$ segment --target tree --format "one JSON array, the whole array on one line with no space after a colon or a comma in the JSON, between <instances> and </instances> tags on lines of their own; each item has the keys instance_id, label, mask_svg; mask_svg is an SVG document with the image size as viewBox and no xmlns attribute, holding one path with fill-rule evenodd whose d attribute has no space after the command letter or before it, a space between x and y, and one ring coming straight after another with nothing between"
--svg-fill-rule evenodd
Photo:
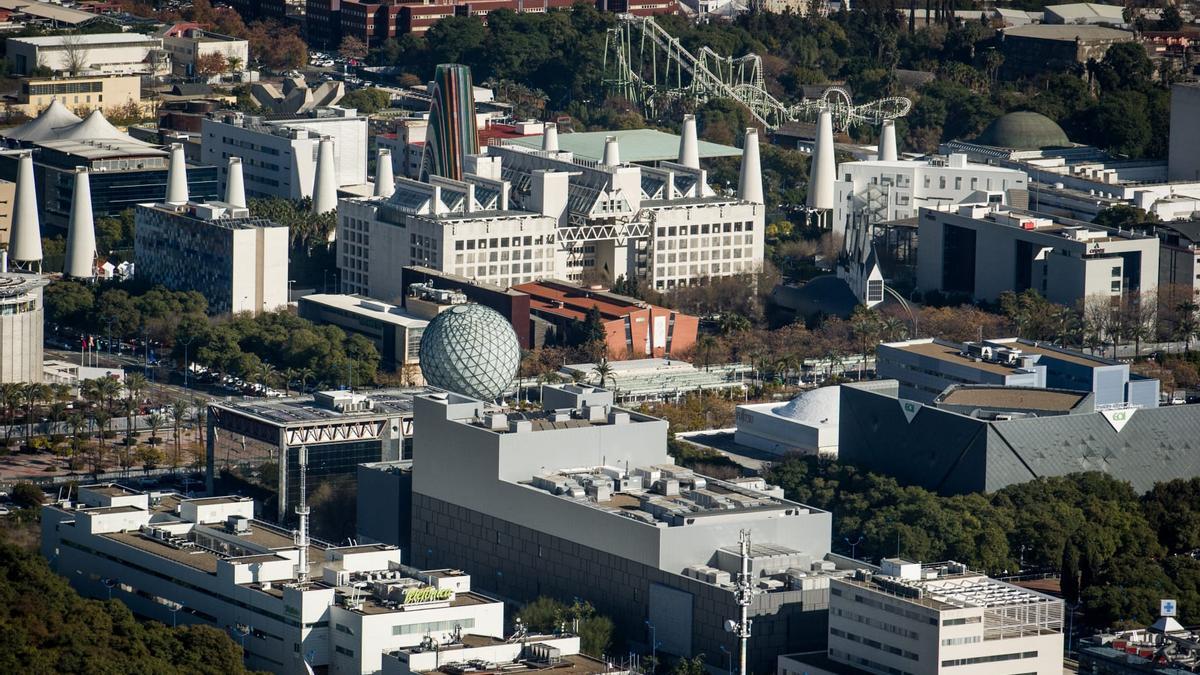
<instances>
[{"instance_id":1,"label":"tree","mask_svg":"<svg viewBox=\"0 0 1200 675\"><path fill-rule=\"evenodd\" d=\"M195 68L196 74L206 79L223 74L229 69L229 61L223 53L219 52L210 52L196 57Z\"/></svg>"},{"instance_id":2,"label":"tree","mask_svg":"<svg viewBox=\"0 0 1200 675\"><path fill-rule=\"evenodd\" d=\"M338 54L344 59L349 60L360 60L366 58L368 50L366 44L361 40L356 37L347 35L343 38L339 46Z\"/></svg>"},{"instance_id":3,"label":"tree","mask_svg":"<svg viewBox=\"0 0 1200 675\"><path fill-rule=\"evenodd\" d=\"M671 675L707 675L708 671L704 662L704 654L699 654L691 658L680 658L675 664L671 671Z\"/></svg>"},{"instance_id":4,"label":"tree","mask_svg":"<svg viewBox=\"0 0 1200 675\"><path fill-rule=\"evenodd\" d=\"M599 382L599 387L602 389L607 388L608 381L612 376L614 371L613 367L609 362L607 358L602 358L596 365L593 370L592 374L598 378Z\"/></svg>"},{"instance_id":5,"label":"tree","mask_svg":"<svg viewBox=\"0 0 1200 675\"><path fill-rule=\"evenodd\" d=\"M1143 229L1161 222L1157 216L1133 205L1119 204L1107 208L1098 213L1093 220L1095 224L1106 227L1130 230L1135 229Z\"/></svg>"},{"instance_id":6,"label":"tree","mask_svg":"<svg viewBox=\"0 0 1200 675\"><path fill-rule=\"evenodd\" d=\"M172 467L176 468L180 465L182 428L187 423L188 409L187 405L183 400L177 399L172 402L170 409L170 419L173 427L174 443L174 452L172 458Z\"/></svg>"},{"instance_id":7,"label":"tree","mask_svg":"<svg viewBox=\"0 0 1200 675\"><path fill-rule=\"evenodd\" d=\"M1079 569L1079 552L1073 541L1068 541L1064 549L1060 568L1061 590L1064 598L1070 606L1078 603L1080 590Z\"/></svg>"},{"instance_id":8,"label":"tree","mask_svg":"<svg viewBox=\"0 0 1200 675\"><path fill-rule=\"evenodd\" d=\"M373 87L367 87L348 92L339 102L340 106L356 109L363 114L370 115L388 107L391 102L391 95L386 91Z\"/></svg>"},{"instance_id":9,"label":"tree","mask_svg":"<svg viewBox=\"0 0 1200 675\"><path fill-rule=\"evenodd\" d=\"M61 45L65 67L71 76L77 76L89 65L90 51L81 35L77 33L61 36Z\"/></svg>"},{"instance_id":10,"label":"tree","mask_svg":"<svg viewBox=\"0 0 1200 675\"><path fill-rule=\"evenodd\" d=\"M20 482L15 485L12 490L11 495L14 504L21 508L34 508L43 504L45 496L42 490L31 483L25 482Z\"/></svg>"},{"instance_id":11,"label":"tree","mask_svg":"<svg viewBox=\"0 0 1200 675\"><path fill-rule=\"evenodd\" d=\"M26 405L26 447L32 448L32 444L33 426L35 417L34 412L36 405L46 400L51 394L51 390L49 386L41 383L30 383L23 386L23 394Z\"/></svg>"}]
</instances>

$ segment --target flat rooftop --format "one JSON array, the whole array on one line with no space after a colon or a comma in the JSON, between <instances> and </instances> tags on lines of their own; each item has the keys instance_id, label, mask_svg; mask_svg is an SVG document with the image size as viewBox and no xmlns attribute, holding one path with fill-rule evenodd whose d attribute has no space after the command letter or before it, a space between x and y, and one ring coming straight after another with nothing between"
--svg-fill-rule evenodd
<instances>
[{"instance_id":1,"label":"flat rooftop","mask_svg":"<svg viewBox=\"0 0 1200 675\"><path fill-rule=\"evenodd\" d=\"M922 340L891 343L884 343L883 346L898 350L968 367L985 372L993 373L1001 375L1009 375L1020 371L1020 368L984 361L978 361L966 355L962 346L942 341L928 341Z\"/></svg>"},{"instance_id":2,"label":"flat rooftop","mask_svg":"<svg viewBox=\"0 0 1200 675\"><path fill-rule=\"evenodd\" d=\"M429 324L428 320L418 318L405 311L403 307L391 304L364 296L343 294L311 294L298 299L303 303L312 303L325 308L334 309L361 317L411 328L424 328Z\"/></svg>"},{"instance_id":3,"label":"flat rooftop","mask_svg":"<svg viewBox=\"0 0 1200 675\"><path fill-rule=\"evenodd\" d=\"M622 163L644 163L660 161L677 161L679 154L680 136L652 129L635 129L629 130L565 133L558 134L559 151L571 152L576 158L598 161L603 159L605 141L608 136L617 137ZM699 158L704 159L718 157L741 157L741 149L701 140L698 142ZM537 150L542 148L542 135L535 135L504 140L504 145L516 145Z\"/></svg>"},{"instance_id":4,"label":"flat rooftop","mask_svg":"<svg viewBox=\"0 0 1200 675\"><path fill-rule=\"evenodd\" d=\"M151 46L159 44L161 40L155 37L136 33L115 32L98 34L74 34L70 36L76 44L89 47L96 47L137 44ZM26 37L14 37L9 40L35 45L39 47L53 47L60 46L66 43L68 36L60 35L56 36ZM32 2L21 5L22 7L32 5L36 8L48 6L48 3ZM0 3L3 7L8 8L7 3ZM88 17L95 18L96 14Z\"/></svg>"},{"instance_id":5,"label":"flat rooftop","mask_svg":"<svg viewBox=\"0 0 1200 675\"><path fill-rule=\"evenodd\" d=\"M407 416L412 414L414 397L437 392L433 387L368 390L360 393L370 398L373 404L372 409L360 411L343 411L319 406L313 396L270 399L254 399L239 401L212 403L212 407L228 411L278 426L297 425L344 420L357 420L361 418Z\"/></svg>"},{"instance_id":6,"label":"flat rooftop","mask_svg":"<svg viewBox=\"0 0 1200 675\"><path fill-rule=\"evenodd\" d=\"M902 579L877 574L861 579L850 576L838 580L858 587L894 596L915 604L939 611L976 608L988 609L1058 602L1063 602L1055 598L992 579L984 575L968 571L960 574L948 573L941 569L935 579ZM903 593L901 589L911 589L914 593ZM934 566L923 566L923 573Z\"/></svg>"},{"instance_id":7,"label":"flat rooftop","mask_svg":"<svg viewBox=\"0 0 1200 675\"><path fill-rule=\"evenodd\" d=\"M1090 393L1028 387L982 386L958 386L952 388L937 399L937 403L958 406L974 406L985 409L1000 410L1014 409L1053 412L1068 412L1075 409Z\"/></svg>"},{"instance_id":8,"label":"flat rooftop","mask_svg":"<svg viewBox=\"0 0 1200 675\"><path fill-rule=\"evenodd\" d=\"M115 484L107 484L105 485L83 485L79 488L98 494L111 497L116 497L142 494L141 491Z\"/></svg>"},{"instance_id":9,"label":"flat rooftop","mask_svg":"<svg viewBox=\"0 0 1200 675\"><path fill-rule=\"evenodd\" d=\"M992 342L1009 345L1029 354L1037 354L1044 357L1093 368L1104 366L1120 365L1120 362L1102 357L1089 355L1081 352L1063 349L1026 340L993 340Z\"/></svg>"},{"instance_id":10,"label":"flat rooftop","mask_svg":"<svg viewBox=\"0 0 1200 675\"><path fill-rule=\"evenodd\" d=\"M1128 31L1087 24L1031 24L1020 26L1015 26L1007 28L1002 31L1004 35L1010 36L1061 41L1090 40L1134 40L1134 34Z\"/></svg>"}]
</instances>

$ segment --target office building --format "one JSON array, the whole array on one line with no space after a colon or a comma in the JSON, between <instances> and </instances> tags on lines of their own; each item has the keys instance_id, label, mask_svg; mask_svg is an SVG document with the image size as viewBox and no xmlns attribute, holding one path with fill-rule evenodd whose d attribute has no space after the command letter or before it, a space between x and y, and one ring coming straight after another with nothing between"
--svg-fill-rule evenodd
<instances>
[{"instance_id":1,"label":"office building","mask_svg":"<svg viewBox=\"0 0 1200 675\"><path fill-rule=\"evenodd\" d=\"M27 0L0 0L0 9L5 13L4 22L15 28L31 25L54 29L62 29L81 28L88 24L103 20L95 13L53 2L31 2Z\"/></svg>"},{"instance_id":2,"label":"office building","mask_svg":"<svg viewBox=\"0 0 1200 675\"><path fill-rule=\"evenodd\" d=\"M281 24L285 22L289 4L293 4L296 0L231 0L229 4L243 19L247 24L257 20L273 20Z\"/></svg>"},{"instance_id":3,"label":"office building","mask_svg":"<svg viewBox=\"0 0 1200 675\"><path fill-rule=\"evenodd\" d=\"M43 381L43 334L44 328L43 289L49 281L39 274L20 273L9 270L9 251L2 251L0 255L0 383L35 383Z\"/></svg>"},{"instance_id":4,"label":"office building","mask_svg":"<svg viewBox=\"0 0 1200 675\"><path fill-rule=\"evenodd\" d=\"M1160 604L1164 615L1149 627L1098 634L1081 640L1078 653L1079 672L1100 675L1176 675L1193 671L1200 660L1200 637L1194 629L1185 628L1175 617L1179 606L1174 600L1163 599Z\"/></svg>"},{"instance_id":5,"label":"office building","mask_svg":"<svg viewBox=\"0 0 1200 675\"><path fill-rule=\"evenodd\" d=\"M512 325L521 349L531 349L543 344L544 331L538 330L530 314L530 296L512 289L477 281L422 266L408 266L402 270L402 292L398 302L402 302L409 313L427 320L457 304L471 302L491 308L506 318Z\"/></svg>"},{"instance_id":6,"label":"office building","mask_svg":"<svg viewBox=\"0 0 1200 675\"><path fill-rule=\"evenodd\" d=\"M120 600L138 615L172 625L201 624L229 633L244 650L247 668L284 674L316 669L330 672L364 674L381 672L384 654L418 646L426 639L449 644L469 634L481 638L504 639L503 603L473 591L470 576L450 569L419 571L402 565L398 548L380 545L336 546L256 519L256 503L248 497L225 496L188 499L176 494L144 493L112 484L81 486L75 502L42 507L42 553L55 571L67 578L77 591L91 598Z\"/></svg>"},{"instance_id":7,"label":"office building","mask_svg":"<svg viewBox=\"0 0 1200 675\"><path fill-rule=\"evenodd\" d=\"M354 480L358 464L411 459L413 397L431 391L427 389L381 389L364 392L348 390L322 391L309 395L278 399L220 402L210 404L208 412L206 479L210 493L220 460L224 465L258 466L265 462L278 462L284 457L285 469L278 472L276 491L281 521L289 519L299 496L299 447L308 447L308 482L310 492L326 482L332 485ZM235 434L250 443L234 447L228 437ZM215 429L226 445L218 452L218 437L211 434Z\"/></svg>"},{"instance_id":8,"label":"office building","mask_svg":"<svg viewBox=\"0 0 1200 675\"><path fill-rule=\"evenodd\" d=\"M530 295L530 315L541 319L554 330L559 341L570 342L582 332L592 310L598 312L605 332L606 354L609 359L637 359L643 357L669 357L687 352L695 345L699 321L697 317L597 288L586 287L551 279L515 285L512 290Z\"/></svg>"},{"instance_id":9,"label":"office building","mask_svg":"<svg viewBox=\"0 0 1200 675\"><path fill-rule=\"evenodd\" d=\"M1156 237L1060 218L1050 218L1026 210L982 205L962 205L952 212L921 208L918 217L919 253L917 263L917 286L924 292L936 291L994 303L1005 290L1019 292L1032 288L1052 302L1070 306L1101 299L1137 299L1152 293L1157 286L1159 271L1159 243Z\"/></svg>"},{"instance_id":10,"label":"office building","mask_svg":"<svg viewBox=\"0 0 1200 675\"><path fill-rule=\"evenodd\" d=\"M432 394L415 397L411 546L415 565L452 558L482 588L521 602L542 596L585 599L614 621L631 642L657 644L657 653L687 656L703 653L713 669L726 667L720 647L737 654L737 641L723 624L739 615L732 582L742 566L738 531L749 531L750 581L759 589L747 610L754 622L747 660L752 673L773 669L776 656L788 649L822 645L830 579L840 573L828 558L831 514L777 497L761 480L748 485L708 478L672 463L667 451L667 422L614 407L611 391L569 385L542 387L543 411L520 413L454 394Z\"/></svg>"},{"instance_id":11,"label":"office building","mask_svg":"<svg viewBox=\"0 0 1200 675\"><path fill-rule=\"evenodd\" d=\"M453 644L443 645L434 650L412 647L384 654L382 675L436 675L452 669L468 669L475 675L549 675L556 673L575 675L635 675L642 671L631 663L607 656L602 660L580 653L580 637L563 633L550 636L525 635L518 640L515 636L506 640L473 636Z\"/></svg>"},{"instance_id":12,"label":"office building","mask_svg":"<svg viewBox=\"0 0 1200 675\"><path fill-rule=\"evenodd\" d=\"M202 163L216 167L225 167L228 157L242 157L246 193L251 199L276 197L295 200L314 196L319 145L322 138L332 139L335 164L336 187L366 184L368 151L367 120L353 109L330 107L315 109L303 114L274 117L260 117L232 111L214 113L202 122L201 153ZM221 177L221 189L226 184L224 171Z\"/></svg>"},{"instance_id":13,"label":"office building","mask_svg":"<svg viewBox=\"0 0 1200 675\"><path fill-rule=\"evenodd\" d=\"M288 304L288 228L263 218L251 217L248 209L219 202L201 203L183 201L179 203L140 204L136 209L135 247L138 277L174 290L200 292L208 301L209 312L216 314L249 312L255 314L272 311Z\"/></svg>"},{"instance_id":14,"label":"office building","mask_svg":"<svg viewBox=\"0 0 1200 675\"><path fill-rule=\"evenodd\" d=\"M1002 72L1012 77L1026 76L1049 71L1067 71L1091 60L1101 61L1112 45L1133 41L1135 36L1133 32L1096 25L1080 24L1057 25L1049 23L1007 27L1000 32L1001 43L1000 48L1004 56Z\"/></svg>"},{"instance_id":15,"label":"office building","mask_svg":"<svg viewBox=\"0 0 1200 675\"><path fill-rule=\"evenodd\" d=\"M956 673L1027 673L1035 675L1060 675L1063 670L1063 650L1066 616L1063 600L989 578L955 562L921 564L899 559L884 559L880 568L858 570L854 575L831 581L829 609L828 659L873 674L949 675Z\"/></svg>"},{"instance_id":16,"label":"office building","mask_svg":"<svg viewBox=\"0 0 1200 675\"><path fill-rule=\"evenodd\" d=\"M141 78L132 75L26 78L20 80L20 92L10 106L13 110L34 118L56 100L69 110L88 110L97 109L105 113L129 109L131 105L142 109L144 104L141 95Z\"/></svg>"},{"instance_id":17,"label":"office building","mask_svg":"<svg viewBox=\"0 0 1200 675\"><path fill-rule=\"evenodd\" d=\"M1174 181L1200 181L1200 158L1194 149L1200 146L1200 130L1194 122L1200 114L1200 82L1182 82L1173 84L1171 88L1171 116L1170 133L1168 149L1169 161L1168 178Z\"/></svg>"},{"instance_id":18,"label":"office building","mask_svg":"<svg viewBox=\"0 0 1200 675\"><path fill-rule=\"evenodd\" d=\"M1160 265L1159 285L1175 296L1179 303L1188 298L1187 289L1193 297L1200 292L1200 221L1194 220L1156 224L1153 229L1160 241L1159 261Z\"/></svg>"},{"instance_id":19,"label":"office building","mask_svg":"<svg viewBox=\"0 0 1200 675\"><path fill-rule=\"evenodd\" d=\"M189 23L178 23L162 29L155 34L162 39L163 48L170 54L174 74L183 77L194 77L203 76L213 80L219 80L222 75L238 73L246 69L249 63L249 46L247 40L204 30L199 24ZM223 73L200 72L196 66L202 65L205 58L211 59L215 55L221 55L228 69Z\"/></svg>"},{"instance_id":20,"label":"office building","mask_svg":"<svg viewBox=\"0 0 1200 675\"><path fill-rule=\"evenodd\" d=\"M386 370L399 371L406 385L423 385L419 362L419 349L421 338L428 321L410 314L400 307L362 296L327 294L314 294L300 297L297 302L299 316L315 323L335 325L348 332L365 336L376 346L381 358L380 366Z\"/></svg>"},{"instance_id":21,"label":"office building","mask_svg":"<svg viewBox=\"0 0 1200 675\"><path fill-rule=\"evenodd\" d=\"M881 222L910 218L916 215L918 208L945 208L967 201L1028 208L1027 177L1023 171L969 162L966 154L953 154L948 156L936 156L928 160L898 161L873 160L844 162L838 166L838 179L834 184L833 230L841 235L856 227L868 227Z\"/></svg>"},{"instance_id":22,"label":"office building","mask_svg":"<svg viewBox=\"0 0 1200 675\"><path fill-rule=\"evenodd\" d=\"M1196 406L1139 407L1135 404L1097 405L1097 395L1089 391L1035 387L961 384L950 387L929 404L901 397L895 379L841 386L838 459L859 469L895 477L898 481L946 494L992 491L1038 478L1087 471L1102 471L1131 484L1136 491L1147 491L1157 482L1200 475L1200 463L1193 448L1200 426Z\"/></svg>"},{"instance_id":23,"label":"office building","mask_svg":"<svg viewBox=\"0 0 1200 675\"><path fill-rule=\"evenodd\" d=\"M95 218L117 217L125 210L134 209L138 204L162 200L167 192L168 174L168 152L157 146L140 141L116 129L96 109L82 121L57 100L53 100L37 118L4 133L4 137L24 148L35 149L34 168L37 197L43 219L47 225L67 229L72 208L74 179L77 167L87 167L90 172L92 210ZM218 198L217 167L189 166L186 177L188 193L198 201ZM13 153L0 153L0 178L15 180L19 158Z\"/></svg>"},{"instance_id":24,"label":"office building","mask_svg":"<svg viewBox=\"0 0 1200 675\"><path fill-rule=\"evenodd\" d=\"M1044 7L1042 23L1053 25L1101 25L1122 27L1126 25L1122 6L1096 3L1072 3L1057 5L1048 5Z\"/></svg>"},{"instance_id":25,"label":"office building","mask_svg":"<svg viewBox=\"0 0 1200 675\"><path fill-rule=\"evenodd\" d=\"M39 66L55 72L73 75L113 74L118 75L164 75L169 72L170 58L163 49L161 38L134 32L121 33L79 34L33 37L17 37L6 39L6 53L15 73L29 75Z\"/></svg>"},{"instance_id":26,"label":"office building","mask_svg":"<svg viewBox=\"0 0 1200 675\"><path fill-rule=\"evenodd\" d=\"M341 22L340 18L341 0L305 0L304 25L306 42L312 47L327 48L336 48L340 45L341 37Z\"/></svg>"},{"instance_id":27,"label":"office building","mask_svg":"<svg viewBox=\"0 0 1200 675\"><path fill-rule=\"evenodd\" d=\"M431 97L430 118L424 149L421 178L426 180L430 175L459 180L463 178L467 155L476 153L479 143L476 123L471 74L469 67L457 64L442 64L437 67L429 92Z\"/></svg>"},{"instance_id":28,"label":"office building","mask_svg":"<svg viewBox=\"0 0 1200 675\"><path fill-rule=\"evenodd\" d=\"M1159 381L1131 374L1128 363L1024 339L1008 338L961 344L935 338L924 338L881 344L876 349L876 372L878 377L898 381L900 397L925 403L932 402L952 385L965 384L1062 389L1093 393L1096 406L1120 406L1157 407L1159 399Z\"/></svg>"},{"instance_id":29,"label":"office building","mask_svg":"<svg viewBox=\"0 0 1200 675\"><path fill-rule=\"evenodd\" d=\"M734 440L737 444L779 456L795 453L825 457L836 459L838 455L838 440L840 393L838 385L832 385L807 391L784 403L775 402L739 405L736 409L736 428Z\"/></svg>"}]
</instances>

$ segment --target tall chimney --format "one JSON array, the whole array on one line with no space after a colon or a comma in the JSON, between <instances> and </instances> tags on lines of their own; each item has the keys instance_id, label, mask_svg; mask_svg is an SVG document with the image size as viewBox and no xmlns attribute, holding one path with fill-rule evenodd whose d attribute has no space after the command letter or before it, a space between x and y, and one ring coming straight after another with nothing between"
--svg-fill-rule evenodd
<instances>
[{"instance_id":1,"label":"tall chimney","mask_svg":"<svg viewBox=\"0 0 1200 675\"><path fill-rule=\"evenodd\" d=\"M836 171L831 112L827 109L821 109L819 118L815 148L810 166L807 205L814 209L832 209L834 200L834 183Z\"/></svg>"},{"instance_id":2,"label":"tall chimney","mask_svg":"<svg viewBox=\"0 0 1200 675\"><path fill-rule=\"evenodd\" d=\"M754 128L746 129L741 166L738 193L739 199L758 204L765 203L763 192L763 187L759 152L758 131Z\"/></svg>"},{"instance_id":3,"label":"tall chimney","mask_svg":"<svg viewBox=\"0 0 1200 675\"><path fill-rule=\"evenodd\" d=\"M542 150L548 152L559 152L558 135L558 131L557 124L553 122L549 122L544 125L544 129L542 141Z\"/></svg>"},{"instance_id":4,"label":"tall chimney","mask_svg":"<svg viewBox=\"0 0 1200 675\"><path fill-rule=\"evenodd\" d=\"M247 201L245 192L242 159L239 157L231 157L228 159L227 176L227 181L224 201L230 205L243 208L247 207Z\"/></svg>"},{"instance_id":5,"label":"tall chimney","mask_svg":"<svg viewBox=\"0 0 1200 675\"><path fill-rule=\"evenodd\" d=\"M319 214L336 210L337 204L337 187L336 168L334 156L334 140L327 135L320 138L312 195L312 212Z\"/></svg>"},{"instance_id":6,"label":"tall chimney","mask_svg":"<svg viewBox=\"0 0 1200 675\"><path fill-rule=\"evenodd\" d=\"M389 197L394 193L395 187L395 183L393 173L392 157L390 149L380 148L377 153L376 172L374 191L374 195L378 197Z\"/></svg>"},{"instance_id":7,"label":"tall chimney","mask_svg":"<svg viewBox=\"0 0 1200 675\"><path fill-rule=\"evenodd\" d=\"M689 114L684 116L677 163L694 169L700 169L698 150L697 130L695 115Z\"/></svg>"},{"instance_id":8,"label":"tall chimney","mask_svg":"<svg viewBox=\"0 0 1200 675\"><path fill-rule=\"evenodd\" d=\"M605 141L602 164L605 166L615 167L620 165L619 146L616 136L607 136Z\"/></svg>"},{"instance_id":9,"label":"tall chimney","mask_svg":"<svg viewBox=\"0 0 1200 675\"><path fill-rule=\"evenodd\" d=\"M189 201L186 167L183 145L179 143L172 143L170 147L170 155L168 171L168 181L165 203L178 205L185 204Z\"/></svg>"},{"instance_id":10,"label":"tall chimney","mask_svg":"<svg viewBox=\"0 0 1200 675\"><path fill-rule=\"evenodd\" d=\"M29 151L20 155L9 245L11 262L18 265L22 263L37 263L36 267L40 269L40 263L43 258L32 155Z\"/></svg>"},{"instance_id":11,"label":"tall chimney","mask_svg":"<svg viewBox=\"0 0 1200 675\"><path fill-rule=\"evenodd\" d=\"M877 156L879 160L888 161L896 161L898 156L894 121L889 119L883 121L880 133Z\"/></svg>"},{"instance_id":12,"label":"tall chimney","mask_svg":"<svg viewBox=\"0 0 1200 675\"><path fill-rule=\"evenodd\" d=\"M90 185L90 175L87 167L76 167L75 172L74 185L66 247L66 254L63 272L65 276L88 279L93 278L95 271L96 243Z\"/></svg>"}]
</instances>

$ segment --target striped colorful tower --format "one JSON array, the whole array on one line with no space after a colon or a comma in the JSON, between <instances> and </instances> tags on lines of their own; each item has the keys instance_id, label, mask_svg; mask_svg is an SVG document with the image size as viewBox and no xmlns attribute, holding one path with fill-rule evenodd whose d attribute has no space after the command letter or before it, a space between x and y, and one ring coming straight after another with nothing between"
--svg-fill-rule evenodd
<instances>
[{"instance_id":1,"label":"striped colorful tower","mask_svg":"<svg viewBox=\"0 0 1200 675\"><path fill-rule=\"evenodd\" d=\"M430 116L422 165L422 179L435 175L458 180L463 177L465 156L478 153L479 147L471 74L468 66L457 64L442 64L437 67L430 92L431 98Z\"/></svg>"}]
</instances>

